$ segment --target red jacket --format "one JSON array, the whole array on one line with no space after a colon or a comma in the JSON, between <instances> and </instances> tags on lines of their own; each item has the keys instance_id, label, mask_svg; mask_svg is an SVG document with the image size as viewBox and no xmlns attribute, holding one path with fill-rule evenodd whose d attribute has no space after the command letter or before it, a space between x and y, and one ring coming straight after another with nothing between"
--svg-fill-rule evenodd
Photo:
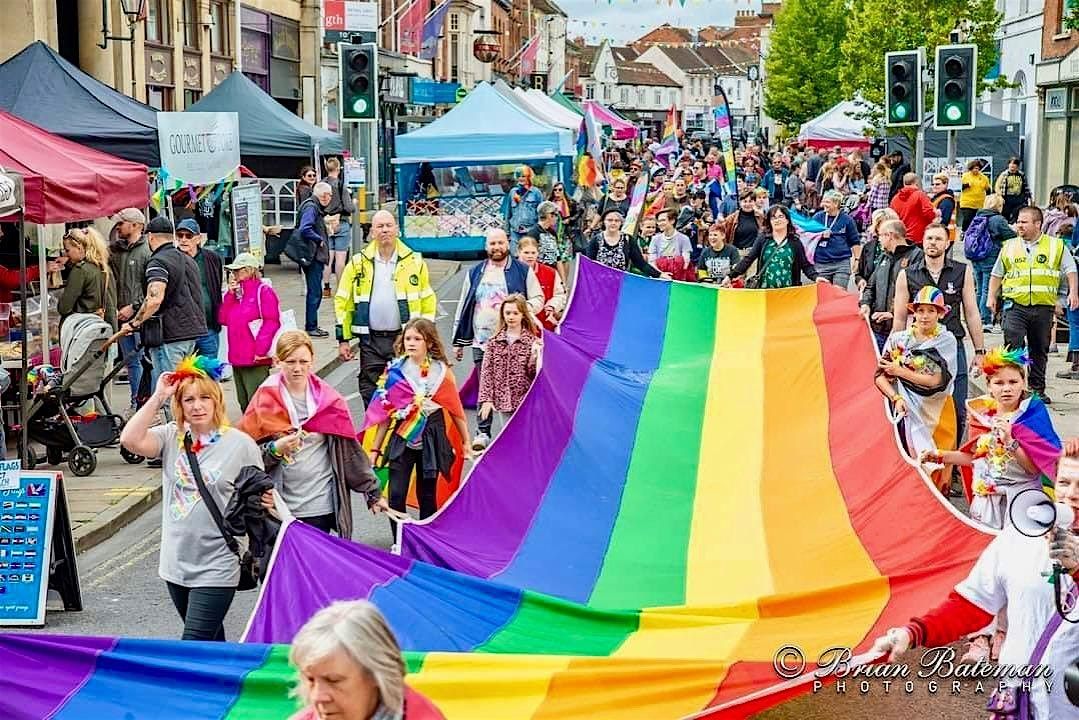
<instances>
[{"instance_id":1,"label":"red jacket","mask_svg":"<svg viewBox=\"0 0 1079 720\"><path fill-rule=\"evenodd\" d=\"M935 221L936 213L935 209L928 197L923 191L913 186L904 186L893 198L890 205L905 225L908 240L918 245L922 244L924 233L927 226Z\"/></svg>"},{"instance_id":2,"label":"red jacket","mask_svg":"<svg viewBox=\"0 0 1079 720\"><path fill-rule=\"evenodd\" d=\"M426 697L406 685L405 690L405 707L404 720L445 720L444 714ZM314 708L307 707L294 714L289 720L317 720L317 714Z\"/></svg>"}]
</instances>

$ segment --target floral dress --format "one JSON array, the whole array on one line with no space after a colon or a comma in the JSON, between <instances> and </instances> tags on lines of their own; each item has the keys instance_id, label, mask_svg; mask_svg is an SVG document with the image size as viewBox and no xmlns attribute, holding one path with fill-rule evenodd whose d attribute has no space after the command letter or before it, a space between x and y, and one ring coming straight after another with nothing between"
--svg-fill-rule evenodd
<instances>
[{"instance_id":1,"label":"floral dress","mask_svg":"<svg viewBox=\"0 0 1079 720\"><path fill-rule=\"evenodd\" d=\"M762 252L762 267L760 288L772 289L789 287L791 282L792 268L794 261L794 250L789 239L780 244L769 240Z\"/></svg>"}]
</instances>

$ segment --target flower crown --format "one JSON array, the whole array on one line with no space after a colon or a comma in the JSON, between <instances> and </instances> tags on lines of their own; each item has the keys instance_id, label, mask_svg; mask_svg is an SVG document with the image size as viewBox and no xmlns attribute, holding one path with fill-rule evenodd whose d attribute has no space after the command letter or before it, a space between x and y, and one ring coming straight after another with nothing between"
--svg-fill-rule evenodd
<instances>
[{"instance_id":1,"label":"flower crown","mask_svg":"<svg viewBox=\"0 0 1079 720\"><path fill-rule=\"evenodd\" d=\"M988 351L983 360L981 365L983 373L989 378L1003 368L1010 367L1018 369L1025 374L1031 362L1028 350L1024 347L1013 349L1001 345Z\"/></svg>"},{"instance_id":2,"label":"flower crown","mask_svg":"<svg viewBox=\"0 0 1079 720\"><path fill-rule=\"evenodd\" d=\"M216 358L198 355L190 355L183 358L177 365L174 371L174 376L177 382L187 378L201 377L210 379L219 382L223 376L227 363Z\"/></svg>"}]
</instances>

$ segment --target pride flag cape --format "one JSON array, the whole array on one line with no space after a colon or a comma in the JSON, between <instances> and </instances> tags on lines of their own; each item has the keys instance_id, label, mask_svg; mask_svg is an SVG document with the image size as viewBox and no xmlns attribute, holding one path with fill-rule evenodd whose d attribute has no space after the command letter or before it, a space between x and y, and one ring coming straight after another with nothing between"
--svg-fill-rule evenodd
<instances>
[{"instance_id":1,"label":"pride flag cape","mask_svg":"<svg viewBox=\"0 0 1079 720\"><path fill-rule=\"evenodd\" d=\"M297 418L291 416L283 396L286 391L281 373L277 372L271 374L257 389L237 427L258 441L271 436L288 432L301 426ZM309 377L308 402L313 401L316 410L302 425L303 430L344 437L356 437L356 428L345 399L319 376L313 375Z\"/></svg>"},{"instance_id":2,"label":"pride flag cape","mask_svg":"<svg viewBox=\"0 0 1079 720\"><path fill-rule=\"evenodd\" d=\"M545 334L544 365L520 408L448 505L427 522L405 524L400 557L333 538L294 522L283 531L246 640L285 643L314 611L338 597L368 598L382 609L407 651L424 654L409 681L453 720L678 718L734 700L728 716L741 718L784 699L772 662L781 645L798 644L810 659L834 644L864 650L877 635L938 603L966 573L991 538L945 502L900 451L882 399L871 383L877 354L851 294L823 285L768 291L718 289L696 284L653 281L580 260L574 299L558 334Z\"/></svg>"},{"instance_id":3,"label":"pride flag cape","mask_svg":"<svg viewBox=\"0 0 1079 720\"><path fill-rule=\"evenodd\" d=\"M408 440L418 437L425 427L425 419L419 411L415 390L405 376L401 367L403 358L397 358L389 363L380 380L379 385L366 411L362 431L366 447L374 443L372 428L384 422L390 421L390 432L395 433ZM448 440L457 455L449 477L441 477L437 487L437 501L440 506L458 489L464 461L463 443L452 417L464 417L464 411L451 370L448 366L443 377L431 399L445 410L445 428ZM409 503L415 507L414 486L409 493ZM382 449L388 446L388 433Z\"/></svg>"},{"instance_id":4,"label":"pride flag cape","mask_svg":"<svg viewBox=\"0 0 1079 720\"><path fill-rule=\"evenodd\" d=\"M131 720L257 720L286 719L300 707L288 694L296 680L295 671L288 665L288 646L50 635L0 634L0 716L7 720L103 720L110 717ZM406 687L406 704L419 720L436 720L442 716L412 690ZM416 667L422 659L411 653L405 657L408 667Z\"/></svg>"},{"instance_id":5,"label":"pride flag cape","mask_svg":"<svg viewBox=\"0 0 1079 720\"><path fill-rule=\"evenodd\" d=\"M1046 406L1038 396L1030 396L1021 403L1019 414L1012 422L1012 436L1042 474L1042 487L1051 498L1055 493L1056 467L1062 452L1062 443L1054 428ZM989 431L995 411L995 402L988 394L967 401L969 431L967 444L963 447L963 451L972 452L979 436ZM973 473L970 465L961 468L964 490L969 503L973 497Z\"/></svg>"}]
</instances>

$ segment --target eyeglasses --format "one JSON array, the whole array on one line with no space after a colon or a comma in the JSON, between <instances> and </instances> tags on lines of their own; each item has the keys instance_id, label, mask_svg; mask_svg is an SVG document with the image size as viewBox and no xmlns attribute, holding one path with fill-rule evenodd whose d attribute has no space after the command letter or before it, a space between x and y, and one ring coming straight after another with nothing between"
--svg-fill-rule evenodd
<instances>
[{"instance_id":1,"label":"eyeglasses","mask_svg":"<svg viewBox=\"0 0 1079 720\"><path fill-rule=\"evenodd\" d=\"M303 176L306 178L312 178L316 177L316 174L314 173L307 173Z\"/></svg>"}]
</instances>

